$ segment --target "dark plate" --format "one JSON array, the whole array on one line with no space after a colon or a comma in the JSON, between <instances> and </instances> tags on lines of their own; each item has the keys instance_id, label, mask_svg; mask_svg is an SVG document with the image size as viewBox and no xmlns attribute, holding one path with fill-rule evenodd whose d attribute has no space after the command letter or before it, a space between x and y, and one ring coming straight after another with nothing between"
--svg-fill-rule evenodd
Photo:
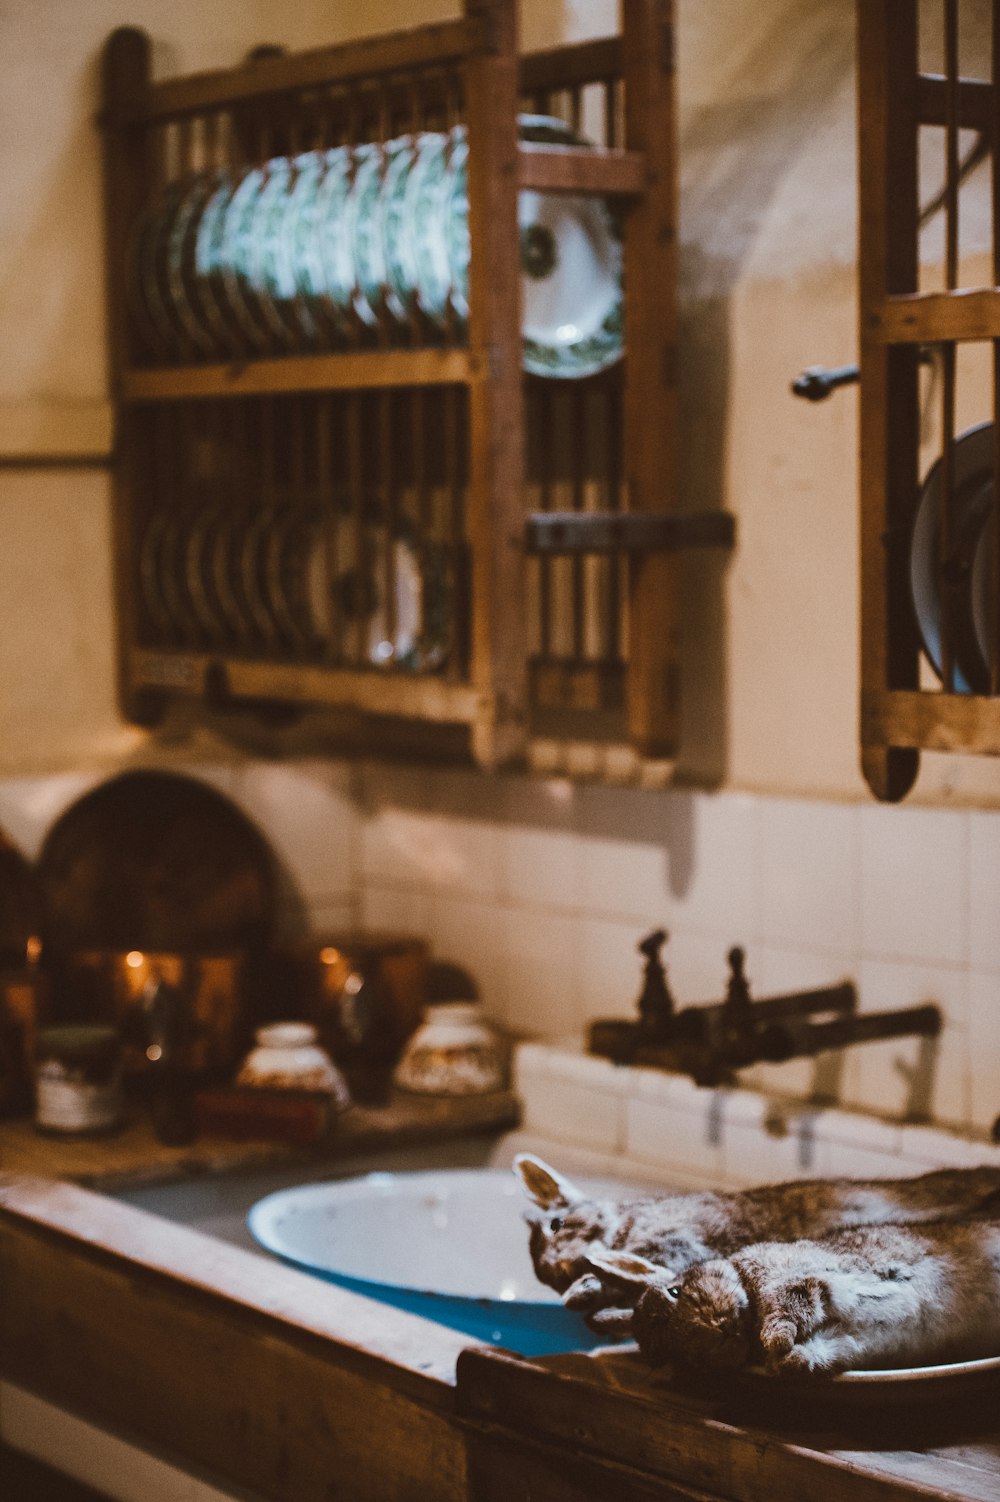
<instances>
[{"instance_id":1,"label":"dark plate","mask_svg":"<svg viewBox=\"0 0 1000 1502\"><path fill-rule=\"evenodd\" d=\"M989 691L989 674L977 635L973 612L972 577L976 548L992 500L993 424L984 422L957 435L954 447L954 496L951 515L951 541L948 571L952 579L943 606L936 565L943 500L943 467L940 458L929 470L922 485L915 513L910 545L910 586L916 621L925 655L939 678L942 674L941 649L943 616L947 611L954 657L954 691L961 693L984 693Z\"/></svg>"}]
</instances>

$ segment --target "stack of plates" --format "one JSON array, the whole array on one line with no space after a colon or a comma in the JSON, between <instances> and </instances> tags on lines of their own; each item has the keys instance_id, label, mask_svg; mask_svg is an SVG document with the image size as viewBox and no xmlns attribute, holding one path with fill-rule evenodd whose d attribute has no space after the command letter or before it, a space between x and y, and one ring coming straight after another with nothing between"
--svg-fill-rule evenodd
<instances>
[{"instance_id":1,"label":"stack of plates","mask_svg":"<svg viewBox=\"0 0 1000 1502\"><path fill-rule=\"evenodd\" d=\"M344 346L381 324L417 337L460 334L468 315L470 248L465 127L446 132L428 131L373 143L280 156L241 172L224 169L197 173L166 185L137 226L131 258L133 308L152 356L170 361L300 352ZM621 358L623 343L621 245L613 212L606 200L524 191L519 200L525 369L542 377L577 378L593 375ZM519 124L522 141L545 145L590 145L556 118L522 115Z\"/></svg>"}]
</instances>

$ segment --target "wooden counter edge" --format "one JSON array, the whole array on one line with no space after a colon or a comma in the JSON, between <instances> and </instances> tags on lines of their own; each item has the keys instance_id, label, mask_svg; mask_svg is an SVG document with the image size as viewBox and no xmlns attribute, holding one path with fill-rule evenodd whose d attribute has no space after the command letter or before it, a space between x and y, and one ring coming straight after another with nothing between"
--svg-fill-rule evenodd
<instances>
[{"instance_id":1,"label":"wooden counter edge","mask_svg":"<svg viewBox=\"0 0 1000 1502\"><path fill-rule=\"evenodd\" d=\"M429 1402L450 1407L458 1354L478 1342L436 1323L377 1302L205 1234L67 1182L31 1176L0 1174L0 1230L7 1240L16 1229L25 1237L59 1247L71 1263L101 1262L118 1268L139 1285L161 1279L186 1293L217 1304L288 1339L321 1343L329 1358Z\"/></svg>"},{"instance_id":2,"label":"wooden counter edge","mask_svg":"<svg viewBox=\"0 0 1000 1502\"><path fill-rule=\"evenodd\" d=\"M664 1387L635 1354L611 1351L529 1360L485 1346L462 1354L457 1369L458 1412L469 1428L472 1472L481 1477L483 1467L475 1465L476 1433L487 1436L492 1467L502 1467L504 1453L519 1467L527 1463L514 1457L525 1445L538 1446L545 1459L533 1481L535 1488L560 1452L585 1472L588 1461L597 1477L606 1467L622 1467L637 1479L634 1491L616 1485L618 1502L646 1499L650 1485L665 1484L664 1497L724 1497L735 1502L857 1502L995 1502L1000 1493L1000 1465L989 1472L941 1452L885 1449L834 1442L836 1415L831 1415L822 1434L810 1430L797 1435L716 1416L719 1404ZM485 1502L494 1495L488 1488L482 1494ZM581 1483L579 1496L590 1496Z\"/></svg>"},{"instance_id":3,"label":"wooden counter edge","mask_svg":"<svg viewBox=\"0 0 1000 1502\"><path fill-rule=\"evenodd\" d=\"M453 1411L456 1355L472 1342L438 1326L65 1182L8 1176L0 1181L0 1377L138 1444L280 1502L326 1502L335 1493L363 1502L394 1496L464 1502L467 1496L465 1442Z\"/></svg>"}]
</instances>

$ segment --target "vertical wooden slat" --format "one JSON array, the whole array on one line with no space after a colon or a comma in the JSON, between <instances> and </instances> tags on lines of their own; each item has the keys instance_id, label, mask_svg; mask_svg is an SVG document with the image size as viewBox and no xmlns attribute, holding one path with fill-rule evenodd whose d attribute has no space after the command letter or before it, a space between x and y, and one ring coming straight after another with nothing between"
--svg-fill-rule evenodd
<instances>
[{"instance_id":1,"label":"vertical wooden slat","mask_svg":"<svg viewBox=\"0 0 1000 1502\"><path fill-rule=\"evenodd\" d=\"M145 34L129 27L114 31L106 45L102 65L102 151L105 234L104 255L111 389L117 399L123 375L136 353L132 343L127 307L122 291L128 284L128 254L132 230L142 209L150 178L150 157L147 131L134 123L151 79L151 47ZM120 702L126 716L141 723L156 718L162 706L148 692L132 689L127 666L129 650L138 637L138 594L135 581L137 540L134 523L142 510L141 459L142 446L139 413L118 404L113 475L113 523Z\"/></svg>"},{"instance_id":2,"label":"vertical wooden slat","mask_svg":"<svg viewBox=\"0 0 1000 1502\"><path fill-rule=\"evenodd\" d=\"M941 622L941 673L945 691L955 691L955 672L953 629L953 590L950 585L955 485L955 411L956 351L953 342L942 346L942 504L937 543L937 585ZM943 13L945 74L945 283L948 290L954 290L958 283L959 204L958 96L959 69L958 46L958 0L945 0Z\"/></svg>"},{"instance_id":3,"label":"vertical wooden slat","mask_svg":"<svg viewBox=\"0 0 1000 1502\"><path fill-rule=\"evenodd\" d=\"M531 388L532 404L536 418L538 447L537 457L540 479L539 507L543 512L553 509L554 431L554 401L551 383L538 383ZM551 559L543 557L537 560L538 575L539 649L542 657L552 654L554 641L553 620L554 611L553 564Z\"/></svg>"},{"instance_id":4,"label":"vertical wooden slat","mask_svg":"<svg viewBox=\"0 0 1000 1502\"><path fill-rule=\"evenodd\" d=\"M587 450L586 389L576 382L569 396L572 442L571 508L580 513L585 507L585 478L587 467ZM574 657L579 661L586 657L587 578L592 572L593 559L586 560L579 555L572 560L571 595L572 625L572 649Z\"/></svg>"},{"instance_id":5,"label":"vertical wooden slat","mask_svg":"<svg viewBox=\"0 0 1000 1502\"><path fill-rule=\"evenodd\" d=\"M918 419L918 351L914 348L883 346L873 338L874 317L887 293L917 290L917 0L858 0L858 89L860 345L861 386L860 413L861 584L861 695L918 686L918 649L908 601L908 565L904 540L917 489ZM868 784L879 799L894 801L906 795L918 774L919 756L915 750L866 739L866 722L862 714L862 767Z\"/></svg>"},{"instance_id":6,"label":"vertical wooden slat","mask_svg":"<svg viewBox=\"0 0 1000 1502\"><path fill-rule=\"evenodd\" d=\"M446 393L445 475L446 495L446 535L448 543L448 581L451 592L451 646L447 666L448 677L454 682L464 678L469 671L468 648L465 625L468 618L467 601L467 548L465 534L466 463L463 440L466 421L465 403L466 395L464 388L448 387Z\"/></svg>"},{"instance_id":7,"label":"vertical wooden slat","mask_svg":"<svg viewBox=\"0 0 1000 1502\"><path fill-rule=\"evenodd\" d=\"M945 0L944 13L945 101L945 219L946 227L945 276L947 289L954 289L958 284L959 225L959 192L960 184L958 127L959 53L958 0Z\"/></svg>"},{"instance_id":8,"label":"vertical wooden slat","mask_svg":"<svg viewBox=\"0 0 1000 1502\"><path fill-rule=\"evenodd\" d=\"M465 96L469 147L468 166L469 219L471 239L469 344L478 371L470 391L470 439L469 528L473 552L472 680L481 697L480 713L473 729L473 751L480 766L493 767L517 760L524 755L527 737L523 553L523 400L521 366L521 324L517 213L517 40L515 0L466 0L466 15L485 24L488 43L467 61Z\"/></svg>"},{"instance_id":9,"label":"vertical wooden slat","mask_svg":"<svg viewBox=\"0 0 1000 1502\"><path fill-rule=\"evenodd\" d=\"M676 162L673 80L674 56L671 0L622 0L626 148L646 155L648 186L626 219L624 251L627 349L624 422L628 501L633 511L659 511L674 488L676 439L676 319L677 247L675 222ZM627 681L627 712L630 739L640 752L653 757L671 757L677 750L680 702L680 562L674 554L662 553L636 557L630 573L630 657Z\"/></svg>"},{"instance_id":10,"label":"vertical wooden slat","mask_svg":"<svg viewBox=\"0 0 1000 1502\"><path fill-rule=\"evenodd\" d=\"M992 142L991 153L992 228L993 281L995 286L1000 285L1000 0L993 0L991 21ZM993 547L989 565L990 595L994 602L1000 601L1000 337L992 341L993 363L993 482L992 497ZM990 646L990 692L995 695L1000 693L1000 607L994 611L994 633Z\"/></svg>"},{"instance_id":11,"label":"vertical wooden slat","mask_svg":"<svg viewBox=\"0 0 1000 1502\"><path fill-rule=\"evenodd\" d=\"M361 665L366 660L368 637L368 616L358 613L366 592L366 582L371 576L370 550L366 533L363 479L362 400L360 392L350 392L346 399L347 458L348 491L353 534L352 572L355 583L355 599L345 603L345 612L351 621L351 629L345 632L351 666Z\"/></svg>"},{"instance_id":12,"label":"vertical wooden slat","mask_svg":"<svg viewBox=\"0 0 1000 1502\"><path fill-rule=\"evenodd\" d=\"M607 415L607 445L605 483L608 509L614 511L622 510L621 494L623 466L622 426L623 420L621 383L617 378L608 382L606 399ZM620 619L622 606L621 589L622 561L618 556L607 560L607 580L608 584L605 655L611 664L617 663L621 655Z\"/></svg>"},{"instance_id":13,"label":"vertical wooden slat","mask_svg":"<svg viewBox=\"0 0 1000 1502\"><path fill-rule=\"evenodd\" d=\"M334 409L332 397L327 393L321 393L318 400L317 424L317 478L325 569L323 609L329 623L326 645L326 656L335 661L343 655L342 618L334 585L340 574L340 529L339 510L334 490L332 464Z\"/></svg>"},{"instance_id":14,"label":"vertical wooden slat","mask_svg":"<svg viewBox=\"0 0 1000 1502\"><path fill-rule=\"evenodd\" d=\"M385 601L386 634L389 641L395 642L397 635L397 585L395 540L399 530L399 482L394 461L394 426L392 418L392 397L390 392L384 391L377 394L378 414L380 483L379 488L384 520L384 540L382 593Z\"/></svg>"}]
</instances>

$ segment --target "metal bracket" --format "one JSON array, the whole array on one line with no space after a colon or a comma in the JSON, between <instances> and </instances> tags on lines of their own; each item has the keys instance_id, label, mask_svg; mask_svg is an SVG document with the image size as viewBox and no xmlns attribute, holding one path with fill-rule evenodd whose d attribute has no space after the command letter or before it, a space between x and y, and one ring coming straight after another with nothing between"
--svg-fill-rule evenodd
<instances>
[{"instance_id":1,"label":"metal bracket","mask_svg":"<svg viewBox=\"0 0 1000 1502\"><path fill-rule=\"evenodd\" d=\"M731 513L719 511L678 514L595 512L534 512L527 517L525 529L525 548L528 553L538 555L611 554L625 552L643 553L697 547L733 548L735 541L735 518Z\"/></svg>"}]
</instances>

